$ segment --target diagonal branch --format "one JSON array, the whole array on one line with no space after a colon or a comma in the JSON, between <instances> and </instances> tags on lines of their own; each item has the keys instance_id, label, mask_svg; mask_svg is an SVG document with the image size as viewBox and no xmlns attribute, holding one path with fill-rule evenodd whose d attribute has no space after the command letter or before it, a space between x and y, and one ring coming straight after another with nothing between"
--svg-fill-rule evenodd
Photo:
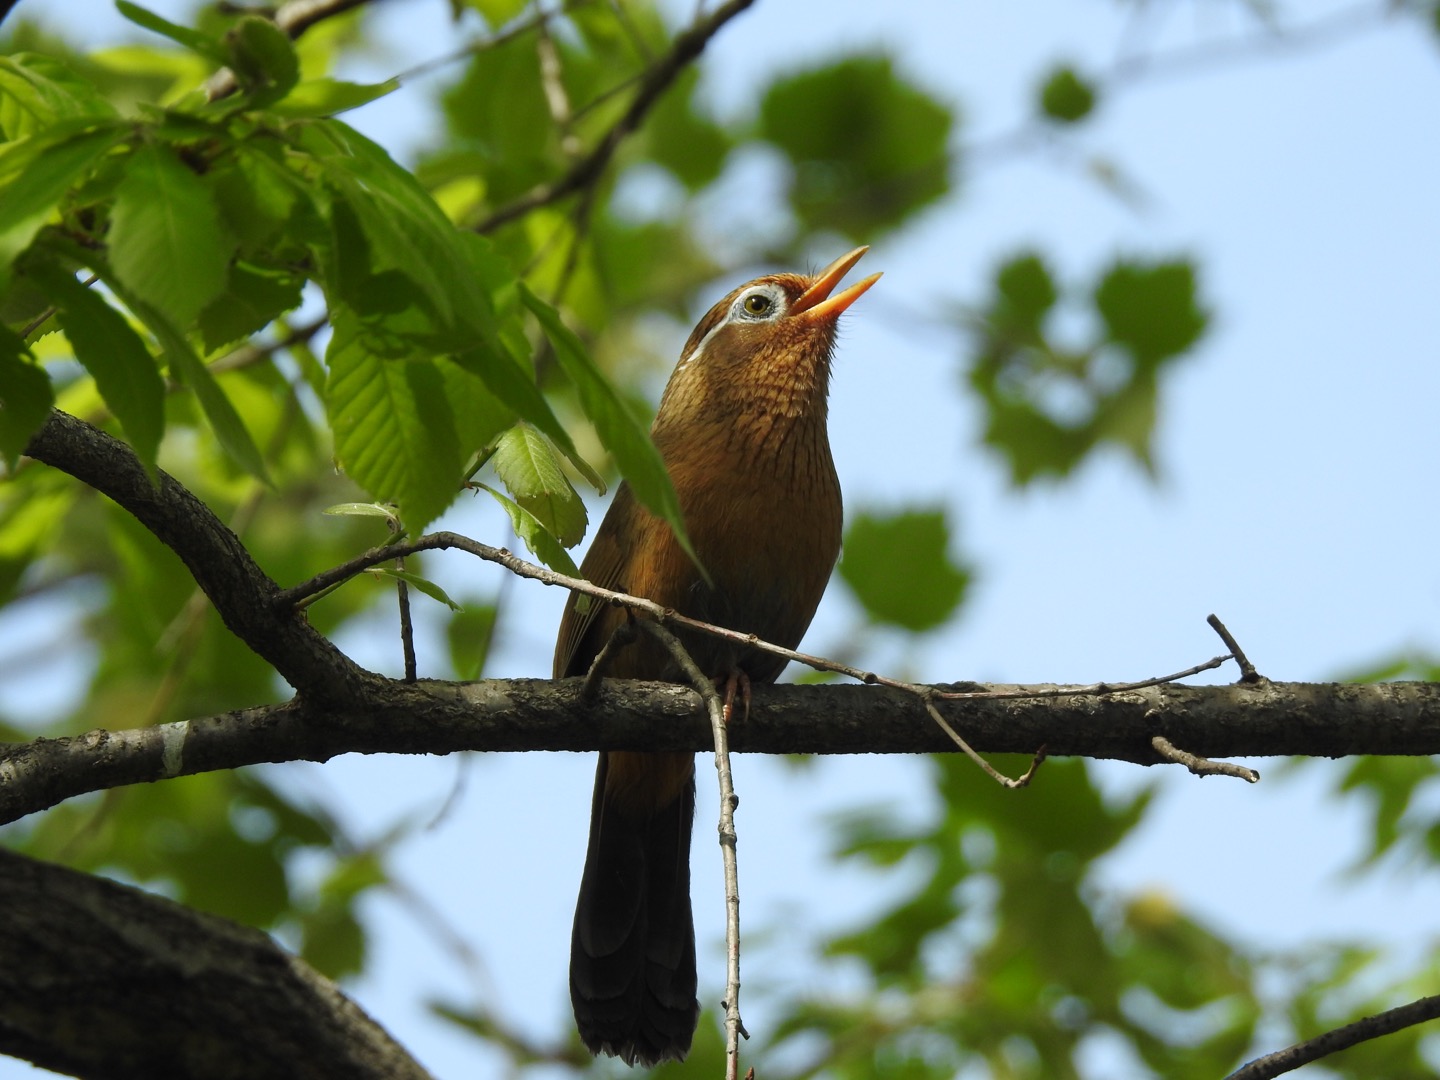
<instances>
[{"instance_id":1,"label":"diagonal branch","mask_svg":"<svg viewBox=\"0 0 1440 1080\"><path fill-rule=\"evenodd\" d=\"M1440 995L1418 999L1408 1004L1373 1015L1252 1061L1229 1075L1225 1080L1268 1080L1356 1044L1396 1032L1405 1028L1440 1018Z\"/></svg>"},{"instance_id":2,"label":"diagonal branch","mask_svg":"<svg viewBox=\"0 0 1440 1080\"><path fill-rule=\"evenodd\" d=\"M596 182L625 138L637 130L650 110L683 70L701 54L710 40L724 25L751 5L755 0L729 0L676 37L669 51L643 74L631 105L587 155L581 158L557 181L537 186L524 195L495 211L476 226L478 233L488 233L515 219L590 186Z\"/></svg>"},{"instance_id":3,"label":"diagonal branch","mask_svg":"<svg viewBox=\"0 0 1440 1080\"><path fill-rule=\"evenodd\" d=\"M157 469L154 483L127 444L67 413L55 409L24 451L27 456L63 471L111 498L179 556L233 633L265 660L298 691L329 698L353 697L371 676L308 624L302 615L275 603L280 588L266 575L237 536L205 504L166 472Z\"/></svg>"}]
</instances>

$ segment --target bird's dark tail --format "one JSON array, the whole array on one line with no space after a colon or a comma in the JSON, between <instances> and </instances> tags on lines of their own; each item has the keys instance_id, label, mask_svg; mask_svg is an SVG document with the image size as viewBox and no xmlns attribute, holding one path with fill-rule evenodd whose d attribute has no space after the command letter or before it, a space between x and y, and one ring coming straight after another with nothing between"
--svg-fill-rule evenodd
<instances>
[{"instance_id":1,"label":"bird's dark tail","mask_svg":"<svg viewBox=\"0 0 1440 1080\"><path fill-rule=\"evenodd\" d=\"M615 1055L631 1065L652 1065L667 1059L683 1059L690 1047L698 1016L694 927L690 904L689 857L695 798L693 770L676 797L655 808L638 808L607 785L610 755L602 754L597 772L588 849L572 934L570 988L577 1026L583 1042L592 1053Z\"/></svg>"}]
</instances>

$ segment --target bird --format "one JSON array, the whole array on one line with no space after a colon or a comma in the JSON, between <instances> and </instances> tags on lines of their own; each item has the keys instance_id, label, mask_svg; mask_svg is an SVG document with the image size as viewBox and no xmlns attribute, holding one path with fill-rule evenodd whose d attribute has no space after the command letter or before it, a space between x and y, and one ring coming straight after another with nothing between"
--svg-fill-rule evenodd
<instances>
[{"instance_id":1,"label":"bird","mask_svg":"<svg viewBox=\"0 0 1440 1080\"><path fill-rule=\"evenodd\" d=\"M827 435L827 398L839 316L882 276L876 273L836 293L835 287L868 250L862 245L812 276L783 272L757 278L735 289L709 309L690 334L661 398L650 434L670 475L695 558L685 551L668 523L643 506L623 481L581 565L582 576L597 585L641 596L682 614L794 649L809 626L840 552L843 500ZM695 800L694 753L612 751L599 754L587 850L572 933L569 981L577 1029L588 1051L646 1066L686 1057L699 1017L689 858ZM554 676L584 675L614 633L636 614L571 596L558 629ZM734 685L774 682L787 661L770 653L681 630L679 637L704 674ZM638 634L615 652L604 674L616 678L686 681L671 654L649 634Z\"/></svg>"}]
</instances>

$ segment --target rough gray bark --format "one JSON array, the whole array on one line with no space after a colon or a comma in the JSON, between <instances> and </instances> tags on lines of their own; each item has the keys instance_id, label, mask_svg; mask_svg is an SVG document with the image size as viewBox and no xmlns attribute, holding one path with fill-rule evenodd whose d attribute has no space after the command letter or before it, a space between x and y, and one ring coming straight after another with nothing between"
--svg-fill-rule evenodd
<instances>
[{"instance_id":1,"label":"rough gray bark","mask_svg":"<svg viewBox=\"0 0 1440 1080\"><path fill-rule=\"evenodd\" d=\"M0 1051L58 1071L98 1080L187 1077L227 1080L284 1077L293 1080L421 1080L429 1075L373 1021L330 982L276 945L267 935L114 882L0 851Z\"/></svg>"}]
</instances>

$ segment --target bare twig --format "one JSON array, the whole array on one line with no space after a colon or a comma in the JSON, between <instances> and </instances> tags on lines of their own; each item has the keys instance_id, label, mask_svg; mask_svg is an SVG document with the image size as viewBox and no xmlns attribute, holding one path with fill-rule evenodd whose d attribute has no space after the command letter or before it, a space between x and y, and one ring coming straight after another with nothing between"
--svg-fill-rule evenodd
<instances>
[{"instance_id":1,"label":"bare twig","mask_svg":"<svg viewBox=\"0 0 1440 1080\"><path fill-rule=\"evenodd\" d=\"M698 57L710 40L725 24L752 4L755 0L728 0L678 36L667 53L647 70L629 107L593 148L556 181L538 186L519 198L495 211L476 226L476 232L487 233L540 207L548 205L595 183L624 139L636 130L663 93L686 67Z\"/></svg>"},{"instance_id":2,"label":"bare twig","mask_svg":"<svg viewBox=\"0 0 1440 1080\"><path fill-rule=\"evenodd\" d=\"M1164 736L1157 735L1152 738L1152 747L1164 758L1177 764L1183 765L1195 776L1223 775L1241 778L1252 784L1259 782L1260 776L1257 770L1227 762L1214 761L1182 750L1175 746Z\"/></svg>"},{"instance_id":3,"label":"bare twig","mask_svg":"<svg viewBox=\"0 0 1440 1080\"><path fill-rule=\"evenodd\" d=\"M1248 658L1228 629L1214 613L1207 616L1207 622L1221 638L1240 667L1242 673L1240 683L1254 683L1263 681L1264 677L1260 675L1254 665Z\"/></svg>"},{"instance_id":4,"label":"bare twig","mask_svg":"<svg viewBox=\"0 0 1440 1080\"><path fill-rule=\"evenodd\" d=\"M1268 1080L1358 1043L1386 1035L1440 1017L1440 994L1419 999L1406 1005L1382 1012L1252 1061L1230 1074L1225 1080Z\"/></svg>"},{"instance_id":5,"label":"bare twig","mask_svg":"<svg viewBox=\"0 0 1440 1080\"><path fill-rule=\"evenodd\" d=\"M989 776L1002 786L1012 790L1028 786L1039 767L1045 759L1046 752L1043 746L1035 753L1031 765L1021 777L1014 779L1007 777L992 766L963 739L944 718L931 699L926 698L924 704L929 714L935 722L956 744L965 754Z\"/></svg>"},{"instance_id":6,"label":"bare twig","mask_svg":"<svg viewBox=\"0 0 1440 1080\"><path fill-rule=\"evenodd\" d=\"M402 84L508 43L528 33L546 26L560 15L593 2L595 0L567 0L554 8L538 10L527 19L517 22L494 34L474 40L461 48L420 63L395 75L393 80Z\"/></svg>"},{"instance_id":7,"label":"bare twig","mask_svg":"<svg viewBox=\"0 0 1440 1080\"><path fill-rule=\"evenodd\" d=\"M615 654L621 649L634 642L636 635L634 619L630 618L617 626L594 659L585 675L581 690L581 700L587 703L593 702L599 689L600 681L609 667Z\"/></svg>"},{"instance_id":8,"label":"bare twig","mask_svg":"<svg viewBox=\"0 0 1440 1080\"><path fill-rule=\"evenodd\" d=\"M414 642L410 602L407 582L397 577L396 582L402 647L405 673L404 678L406 682L414 682L417 678L417 660ZM395 560L397 570L404 570L404 558Z\"/></svg>"},{"instance_id":9,"label":"bare twig","mask_svg":"<svg viewBox=\"0 0 1440 1080\"><path fill-rule=\"evenodd\" d=\"M737 845L733 813L739 801L734 791L728 747L728 734L723 701L713 681L705 675L676 636L654 620L642 620L638 624L665 647L705 702L714 738L715 766L718 774L720 811L718 831L724 869L726 917L727 973L725 997L722 1002L725 1013L726 1043L726 1080L739 1080L739 1040L742 1035L748 1038L740 1015L739 1000L740 985L739 970L740 935Z\"/></svg>"}]
</instances>

